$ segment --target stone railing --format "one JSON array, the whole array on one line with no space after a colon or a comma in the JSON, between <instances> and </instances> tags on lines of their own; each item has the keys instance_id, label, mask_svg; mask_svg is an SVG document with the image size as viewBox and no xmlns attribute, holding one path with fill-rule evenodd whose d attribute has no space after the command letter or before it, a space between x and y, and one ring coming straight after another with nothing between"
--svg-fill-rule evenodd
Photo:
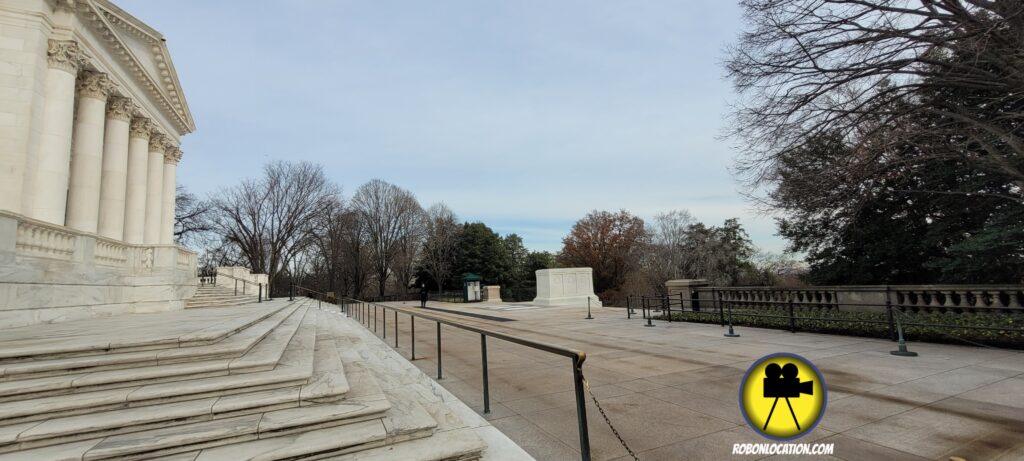
<instances>
[{"instance_id":1,"label":"stone railing","mask_svg":"<svg viewBox=\"0 0 1024 461\"><path fill-rule=\"evenodd\" d=\"M13 244L13 248L1 248L7 251L13 250L17 256L51 259L114 267L127 268L139 267L152 268L157 262L156 250L173 249L175 265L180 268L195 267L196 254L190 250L172 245L134 245L57 225L6 212L0 210L0 244L7 245ZM13 238L6 237L13 230Z\"/></svg>"},{"instance_id":2,"label":"stone railing","mask_svg":"<svg viewBox=\"0 0 1024 461\"><path fill-rule=\"evenodd\" d=\"M176 263L179 268L186 268L190 267L195 268L196 266L196 253L186 249L179 247L177 249L177 256Z\"/></svg>"},{"instance_id":3,"label":"stone railing","mask_svg":"<svg viewBox=\"0 0 1024 461\"><path fill-rule=\"evenodd\" d=\"M75 252L77 235L60 226L56 226L46 223L25 218L16 222L16 236L14 240L16 252L36 256L68 260L72 260Z\"/></svg>"},{"instance_id":4,"label":"stone railing","mask_svg":"<svg viewBox=\"0 0 1024 461\"><path fill-rule=\"evenodd\" d=\"M124 266L128 264L129 245L117 241L101 239L97 239L94 253L94 257L97 264L102 264L114 266Z\"/></svg>"},{"instance_id":5,"label":"stone railing","mask_svg":"<svg viewBox=\"0 0 1024 461\"><path fill-rule=\"evenodd\" d=\"M1020 310L1024 301L1024 285L887 285L865 286L817 286L798 288L756 287L714 287L691 284L682 290L676 290L675 295L683 291L690 292L689 299L707 302L724 302L736 307L779 307L791 305L807 308L833 308L845 310L880 310L890 306L904 310L934 312L972 312L994 310Z\"/></svg>"},{"instance_id":6,"label":"stone railing","mask_svg":"<svg viewBox=\"0 0 1024 461\"><path fill-rule=\"evenodd\" d=\"M134 312L155 312L184 308L185 300L194 294L198 282L195 271L196 254L173 245L135 245L40 221L5 211L0 211L0 328L63 321Z\"/></svg>"}]
</instances>

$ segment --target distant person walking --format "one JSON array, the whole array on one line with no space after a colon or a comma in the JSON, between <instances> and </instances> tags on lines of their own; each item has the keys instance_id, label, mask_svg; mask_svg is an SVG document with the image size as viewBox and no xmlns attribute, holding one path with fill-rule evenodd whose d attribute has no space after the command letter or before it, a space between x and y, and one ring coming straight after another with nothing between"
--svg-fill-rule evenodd
<instances>
[{"instance_id":1,"label":"distant person walking","mask_svg":"<svg viewBox=\"0 0 1024 461\"><path fill-rule=\"evenodd\" d=\"M426 307L426 304L428 296L428 292L427 288L425 284L421 284L420 290L419 295L420 293L420 298L421 306L419 307Z\"/></svg>"}]
</instances>

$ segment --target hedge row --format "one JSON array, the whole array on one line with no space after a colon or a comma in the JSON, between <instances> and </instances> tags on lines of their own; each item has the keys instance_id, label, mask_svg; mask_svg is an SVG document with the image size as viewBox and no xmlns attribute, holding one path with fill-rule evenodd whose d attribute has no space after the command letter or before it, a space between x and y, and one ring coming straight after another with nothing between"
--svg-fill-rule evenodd
<instances>
[{"instance_id":1,"label":"hedge row","mask_svg":"<svg viewBox=\"0 0 1024 461\"><path fill-rule=\"evenodd\" d=\"M921 341L945 343L968 344L968 341L995 347L1024 349L1024 313L915 313L905 312L896 314L904 325L904 335L907 341ZM801 309L793 312L797 331L885 338L890 338L890 329L886 312L853 312L834 309ZM790 330L789 310L785 308L759 308L755 309L732 309L732 324L737 325ZM686 312L672 311L672 320L702 323L720 323L720 313L716 311ZM666 320L663 313L658 319ZM773 316L779 317L762 317L758 315Z\"/></svg>"}]
</instances>

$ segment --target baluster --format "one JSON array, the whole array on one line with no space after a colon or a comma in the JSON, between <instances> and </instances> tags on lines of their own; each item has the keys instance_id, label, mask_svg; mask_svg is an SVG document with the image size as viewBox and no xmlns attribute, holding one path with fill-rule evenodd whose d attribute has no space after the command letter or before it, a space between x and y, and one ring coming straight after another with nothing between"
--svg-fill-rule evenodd
<instances>
[{"instance_id":1,"label":"baluster","mask_svg":"<svg viewBox=\"0 0 1024 461\"><path fill-rule=\"evenodd\" d=\"M945 294L945 300L942 306L949 308L955 307L958 305L954 301L954 296L956 292L953 290L948 290Z\"/></svg>"},{"instance_id":2,"label":"baluster","mask_svg":"<svg viewBox=\"0 0 1024 461\"><path fill-rule=\"evenodd\" d=\"M1022 307L1020 303L1020 293L1016 290L1012 290L1008 293L1009 295L1009 302L1007 307L1013 309L1019 309Z\"/></svg>"}]
</instances>

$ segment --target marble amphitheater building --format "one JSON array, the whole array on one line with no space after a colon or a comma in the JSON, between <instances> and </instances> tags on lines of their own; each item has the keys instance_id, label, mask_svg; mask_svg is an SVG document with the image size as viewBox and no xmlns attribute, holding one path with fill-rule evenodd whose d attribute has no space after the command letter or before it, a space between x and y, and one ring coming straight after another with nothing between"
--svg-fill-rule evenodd
<instances>
[{"instance_id":1,"label":"marble amphitheater building","mask_svg":"<svg viewBox=\"0 0 1024 461\"><path fill-rule=\"evenodd\" d=\"M177 164L182 160L181 139L196 128L163 35L107 0L0 0L0 460L259 460L296 459L425 460L530 459L525 452L383 342L335 308L302 298L258 301L253 290L238 292L220 285L247 284L247 271L219 273L216 285L199 286L195 253L174 244L173 234Z\"/></svg>"}]
</instances>

